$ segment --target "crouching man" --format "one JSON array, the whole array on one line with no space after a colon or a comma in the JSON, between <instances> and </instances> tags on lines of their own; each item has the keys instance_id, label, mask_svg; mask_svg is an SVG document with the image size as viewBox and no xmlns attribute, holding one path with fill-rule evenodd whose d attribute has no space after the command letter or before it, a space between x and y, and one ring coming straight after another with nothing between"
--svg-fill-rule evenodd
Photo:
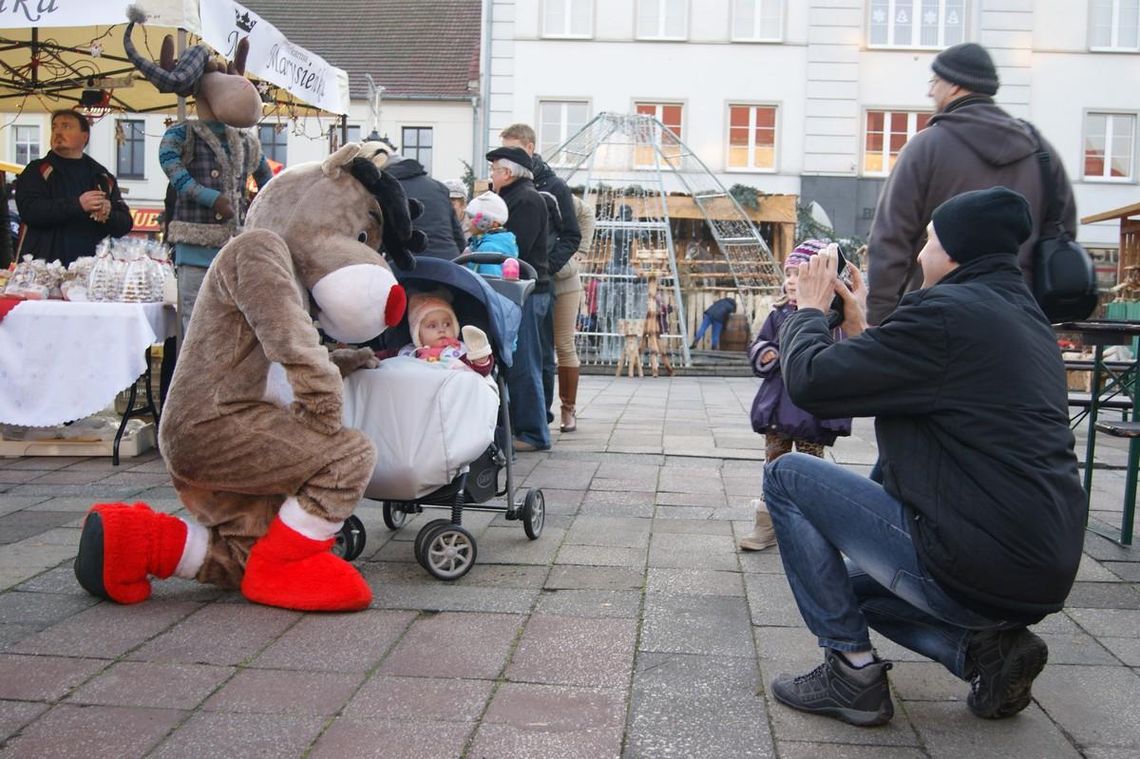
<instances>
[{"instance_id":1,"label":"crouching man","mask_svg":"<svg viewBox=\"0 0 1140 759\"><path fill-rule=\"evenodd\" d=\"M941 664L972 687L966 702L976 716L993 719L1013 716L1031 702L1031 684L1047 662L1047 647L1027 626L1063 608L1081 557L1086 507L1068 422L1065 373L1053 331L1024 283L1015 255L1033 226L1025 198L1001 187L959 194L935 209L919 259L924 288L906 295L897 310L877 328L865 327L865 285L857 275L853 292L837 280L834 253L800 265L799 308L782 327L782 369L794 403L818 417L874 416L882 484L810 455L789 454L766 466L763 486L787 576L801 614L825 652L823 664L805 676L778 676L771 684L773 697L791 707L865 726L885 724L894 714L886 675L891 666L872 650L868 627ZM836 293L843 298L846 341L834 342L824 314Z\"/></svg>"}]
</instances>

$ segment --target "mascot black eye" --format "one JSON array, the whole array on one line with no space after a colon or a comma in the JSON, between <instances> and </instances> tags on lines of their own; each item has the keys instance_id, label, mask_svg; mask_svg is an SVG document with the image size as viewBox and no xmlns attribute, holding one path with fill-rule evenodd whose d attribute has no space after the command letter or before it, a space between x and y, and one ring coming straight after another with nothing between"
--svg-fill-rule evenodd
<instances>
[{"instance_id":1,"label":"mascot black eye","mask_svg":"<svg viewBox=\"0 0 1140 759\"><path fill-rule=\"evenodd\" d=\"M363 243L367 243L368 239L368 232L363 231L358 234L357 238L359 242Z\"/></svg>"}]
</instances>

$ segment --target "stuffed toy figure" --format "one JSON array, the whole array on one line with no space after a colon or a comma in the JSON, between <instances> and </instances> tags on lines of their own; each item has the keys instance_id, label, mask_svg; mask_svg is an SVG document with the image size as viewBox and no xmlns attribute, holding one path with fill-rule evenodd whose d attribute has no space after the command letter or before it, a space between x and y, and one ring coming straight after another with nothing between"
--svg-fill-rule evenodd
<instances>
[{"instance_id":1,"label":"stuffed toy figure","mask_svg":"<svg viewBox=\"0 0 1140 759\"><path fill-rule=\"evenodd\" d=\"M174 258L178 271L179 303L184 334L206 269L222 246L241 228L247 203L247 179L251 174L260 188L272 178L272 172L256 138L248 130L262 118L262 100L255 86L243 75L249 44L245 37L237 44L232 64L214 60L205 44L192 46L175 60L173 38L165 35L158 64L140 54L131 40L133 28L147 19L137 5L128 6L129 23L124 34L124 48L131 62L158 91L194 98L198 118L175 123L167 129L160 143L160 164L176 197L166 241L174 244Z\"/></svg>"},{"instance_id":2,"label":"stuffed toy figure","mask_svg":"<svg viewBox=\"0 0 1140 759\"><path fill-rule=\"evenodd\" d=\"M283 171L254 199L244 231L222 248L206 276L164 408L160 433L161 448L180 499L194 520L157 513L142 504L98 504L85 519L75 569L78 581L90 593L124 604L140 602L151 595L150 579L176 576L238 589L253 602L296 610L345 611L362 609L371 602L371 590L357 570L329 550L339 529L358 503L372 474L377 453L365 434L342 426L342 374L377 363L371 349L326 350L312 316L329 337L343 343L365 343L402 318L407 298L379 252L380 247L405 270L415 266L411 251L423 250L424 234L411 226L420 206L411 209L398 181L357 155L360 145L349 143L321 163L302 164Z\"/></svg>"}]
</instances>

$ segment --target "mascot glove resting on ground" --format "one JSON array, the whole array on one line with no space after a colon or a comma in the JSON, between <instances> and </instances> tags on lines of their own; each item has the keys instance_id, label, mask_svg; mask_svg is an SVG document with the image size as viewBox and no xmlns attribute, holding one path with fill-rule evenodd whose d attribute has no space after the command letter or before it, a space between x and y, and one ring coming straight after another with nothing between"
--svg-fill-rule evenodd
<instances>
[{"instance_id":1,"label":"mascot glove resting on ground","mask_svg":"<svg viewBox=\"0 0 1140 759\"><path fill-rule=\"evenodd\" d=\"M280 174L252 203L245 231L224 246L206 275L164 409L160 437L163 454L181 500L194 519L189 521L153 511L144 505L104 504L93 506L84 524L75 570L80 584L93 594L124 604L144 601L151 593L150 578L177 576L239 589L249 601L298 610L348 611L365 608L371 601L370 588L355 568L329 551L337 532L358 503L373 472L376 453L372 443L359 431L342 427L342 374L376 361L369 349L327 352L311 317L333 338L346 343L365 343L402 318L406 298L378 250L382 247L404 269L415 265L409 250L423 250L423 233L412 229L408 202L397 181L357 155L359 146L350 143L321 163L299 165Z\"/></svg>"}]
</instances>

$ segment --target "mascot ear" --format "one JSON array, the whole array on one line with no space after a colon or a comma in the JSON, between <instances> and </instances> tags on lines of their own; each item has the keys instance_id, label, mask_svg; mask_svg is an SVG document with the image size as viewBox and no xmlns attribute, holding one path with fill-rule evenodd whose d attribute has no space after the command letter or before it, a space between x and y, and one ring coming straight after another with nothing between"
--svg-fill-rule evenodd
<instances>
[{"instance_id":1,"label":"mascot ear","mask_svg":"<svg viewBox=\"0 0 1140 759\"><path fill-rule=\"evenodd\" d=\"M412 220L422 214L423 208L421 203L407 198L398 179L380 170L368 159L357 156L351 160L350 169L354 177L368 188L380 205L384 219L382 234L383 248L402 270L412 270L415 266L414 253L422 252L426 246L426 237L423 232L412 227Z\"/></svg>"},{"instance_id":2,"label":"mascot ear","mask_svg":"<svg viewBox=\"0 0 1140 759\"><path fill-rule=\"evenodd\" d=\"M358 175L355 159L360 151L360 146L356 143L348 142L322 162L322 173L327 177L334 179L338 177L343 169L348 168L358 180L371 189L369 184Z\"/></svg>"}]
</instances>

